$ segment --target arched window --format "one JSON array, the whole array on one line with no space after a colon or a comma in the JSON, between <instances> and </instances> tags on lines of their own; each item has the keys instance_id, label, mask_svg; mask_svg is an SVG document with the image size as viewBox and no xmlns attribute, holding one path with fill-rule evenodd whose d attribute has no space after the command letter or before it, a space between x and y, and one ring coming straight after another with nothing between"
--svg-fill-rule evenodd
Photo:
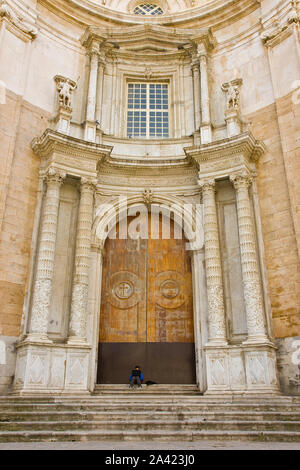
<instances>
[{"instance_id":1,"label":"arched window","mask_svg":"<svg viewBox=\"0 0 300 470\"><path fill-rule=\"evenodd\" d=\"M162 15L163 13L163 11L161 7L155 4L149 3L142 3L138 5L137 5L134 10L134 14L139 15Z\"/></svg>"}]
</instances>

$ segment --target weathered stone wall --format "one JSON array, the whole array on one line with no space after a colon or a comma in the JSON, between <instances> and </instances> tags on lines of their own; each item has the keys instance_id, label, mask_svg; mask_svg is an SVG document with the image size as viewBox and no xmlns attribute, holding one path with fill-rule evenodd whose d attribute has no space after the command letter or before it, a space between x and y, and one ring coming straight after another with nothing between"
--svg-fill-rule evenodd
<instances>
[{"instance_id":1,"label":"weathered stone wall","mask_svg":"<svg viewBox=\"0 0 300 470\"><path fill-rule=\"evenodd\" d=\"M4 384L9 380L7 374L11 376L13 369L13 344L18 338L20 331L26 283L28 279L29 261L38 182L38 172L40 161L31 148L31 140L42 132L47 125L48 114L26 102L12 92L6 91L6 105L0 105L1 164L1 215L0 256L0 339L7 345L9 363L4 367L0 366L1 372L0 387L2 379Z\"/></svg>"},{"instance_id":2,"label":"weathered stone wall","mask_svg":"<svg viewBox=\"0 0 300 470\"><path fill-rule=\"evenodd\" d=\"M300 267L297 246L297 240L293 220L289 190L290 183L286 171L281 138L278 125L278 113L275 103L251 115L247 116L252 122L253 133L258 139L262 139L266 145L267 151L258 163L257 172L258 189L265 251L265 255L274 325L274 333L276 338L299 335L300 329ZM294 132L294 142L298 136L291 124L291 132ZM294 178L300 174L294 167ZM286 101L291 100L288 95Z\"/></svg>"}]
</instances>

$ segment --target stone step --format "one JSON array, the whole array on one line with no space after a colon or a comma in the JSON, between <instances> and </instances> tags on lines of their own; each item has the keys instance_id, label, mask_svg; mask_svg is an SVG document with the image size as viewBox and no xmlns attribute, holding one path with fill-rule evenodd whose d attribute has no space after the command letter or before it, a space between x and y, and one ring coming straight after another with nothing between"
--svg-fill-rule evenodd
<instances>
[{"instance_id":1,"label":"stone step","mask_svg":"<svg viewBox=\"0 0 300 470\"><path fill-rule=\"evenodd\" d=\"M11 422L0 422L0 431L23 431L25 433L32 430L37 431L63 431L67 432L77 430L83 430L88 431L93 430L102 431L149 431L160 430L161 432L168 431L189 430L192 432L202 430L221 430L236 431L240 430L247 431L289 431L300 432L300 421L274 421L232 420L221 421L219 420L204 420L200 419L184 420L150 420L138 420L134 417L130 420L125 419L100 421L83 420L77 421L31 421L25 422L21 421Z\"/></svg>"},{"instance_id":2,"label":"stone step","mask_svg":"<svg viewBox=\"0 0 300 470\"><path fill-rule=\"evenodd\" d=\"M130 390L129 385L119 384L111 384L107 385L103 384L104 385L96 385L93 395L94 396L120 393L128 395L133 393L134 390L138 390L139 393L155 395L159 394L174 395L190 395L202 396L203 394L201 393L196 385L187 385L159 384L148 386L143 384L141 389L134 388Z\"/></svg>"},{"instance_id":3,"label":"stone step","mask_svg":"<svg viewBox=\"0 0 300 470\"><path fill-rule=\"evenodd\" d=\"M172 411L158 410L142 410L134 411L135 420L145 420L151 418L151 420L172 420L176 419L183 421L199 419L224 421L228 420L259 421L267 420L282 421L300 421L300 412L272 411L243 411L201 411L197 410L191 411L177 409ZM67 411L33 411L0 411L0 423L21 421L25 423L28 421L44 421L48 423L52 421L76 421L80 420L99 421L104 421L108 419L111 421L128 420L132 419L132 412L121 409L117 411Z\"/></svg>"},{"instance_id":4,"label":"stone step","mask_svg":"<svg viewBox=\"0 0 300 470\"><path fill-rule=\"evenodd\" d=\"M97 431L52 431L25 431L4 432L0 432L0 442L25 442L32 441L36 442L73 441L156 441L160 442L177 441L198 441L206 439L219 440L266 441L283 441L285 442L300 441L300 432L282 431L231 431L216 430L210 431L204 430L191 432L182 430L178 431L140 431Z\"/></svg>"},{"instance_id":5,"label":"stone step","mask_svg":"<svg viewBox=\"0 0 300 470\"><path fill-rule=\"evenodd\" d=\"M204 403L200 401L194 402L176 400L162 403L158 400L147 400L136 401L116 400L113 402L102 401L94 402L79 402L35 403L0 403L0 410L3 412L15 412L30 411L49 412L58 411L81 412L85 411L98 412L108 411L115 412L126 410L130 412L139 411L193 411L197 412L220 411L242 411L250 413L254 411L260 412L267 411L296 413L300 411L300 405L288 403L286 404L275 404L239 403Z\"/></svg>"}]
</instances>

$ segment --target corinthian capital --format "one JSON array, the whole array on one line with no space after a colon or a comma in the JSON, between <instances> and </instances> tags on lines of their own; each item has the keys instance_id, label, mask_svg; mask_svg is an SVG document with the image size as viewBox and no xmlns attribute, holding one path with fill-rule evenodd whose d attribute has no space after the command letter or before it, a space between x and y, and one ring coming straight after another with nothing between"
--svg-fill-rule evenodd
<instances>
[{"instance_id":1,"label":"corinthian capital","mask_svg":"<svg viewBox=\"0 0 300 470\"><path fill-rule=\"evenodd\" d=\"M210 191L215 191L215 180L213 179L199 179L198 181L198 185L203 192Z\"/></svg>"},{"instance_id":2,"label":"corinthian capital","mask_svg":"<svg viewBox=\"0 0 300 470\"><path fill-rule=\"evenodd\" d=\"M47 184L52 183L57 183L61 184L65 178L66 177L66 173L62 171L52 167L50 167L44 177L44 178L47 183Z\"/></svg>"},{"instance_id":3,"label":"corinthian capital","mask_svg":"<svg viewBox=\"0 0 300 470\"><path fill-rule=\"evenodd\" d=\"M240 172L242 173L238 173L230 175L230 180L233 184L235 189L246 188L247 188L252 184L253 178L249 173L245 172Z\"/></svg>"},{"instance_id":4,"label":"corinthian capital","mask_svg":"<svg viewBox=\"0 0 300 470\"><path fill-rule=\"evenodd\" d=\"M82 177L81 180L81 190L88 190L94 192L96 189L97 184L97 180L94 178L90 178Z\"/></svg>"}]
</instances>

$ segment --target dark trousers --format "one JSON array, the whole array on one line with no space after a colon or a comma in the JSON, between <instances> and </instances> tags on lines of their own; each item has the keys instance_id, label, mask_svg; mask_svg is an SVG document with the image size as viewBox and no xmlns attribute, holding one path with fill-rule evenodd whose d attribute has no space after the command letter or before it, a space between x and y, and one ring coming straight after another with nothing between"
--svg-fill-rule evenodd
<instances>
[{"instance_id":1,"label":"dark trousers","mask_svg":"<svg viewBox=\"0 0 300 470\"><path fill-rule=\"evenodd\" d=\"M141 380L139 376L133 376L130 382L130 386L133 387L136 383L140 388L141 384Z\"/></svg>"}]
</instances>

